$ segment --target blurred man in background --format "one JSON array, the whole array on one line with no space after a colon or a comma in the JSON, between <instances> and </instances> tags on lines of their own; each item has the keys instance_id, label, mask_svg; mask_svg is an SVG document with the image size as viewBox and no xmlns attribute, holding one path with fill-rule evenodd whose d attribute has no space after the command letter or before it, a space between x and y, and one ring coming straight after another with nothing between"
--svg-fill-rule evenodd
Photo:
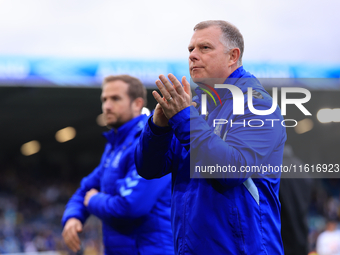
<instances>
[{"instance_id":1,"label":"blurred man in background","mask_svg":"<svg viewBox=\"0 0 340 255\"><path fill-rule=\"evenodd\" d=\"M312 195L312 190L314 183L313 179L311 179L308 173L303 171L299 172L293 174L284 172L281 174L280 189L279 194L281 205L281 219L282 227L281 232L284 248L285 255L301 255L308 254L308 212ZM283 158L283 165L288 167L292 165L299 166L304 164L298 157L294 155L292 147L290 145L286 145L284 149Z\"/></svg>"},{"instance_id":2,"label":"blurred man in background","mask_svg":"<svg viewBox=\"0 0 340 255\"><path fill-rule=\"evenodd\" d=\"M64 227L62 234L65 242L72 251L77 252L82 248L78 233L82 231L84 223L90 214L97 216L103 222L103 239L105 254L144 254L148 255L155 254L173 254L173 246L170 219L170 176L151 181L141 178L136 171L133 155L138 138L147 119L147 115L141 115L142 108L146 103L146 89L138 79L127 75L106 77L103 83L101 96L102 104L102 109L107 125L112 129L104 134L108 141L99 166L89 175L82 180L80 186L68 203L62 219L62 223Z\"/></svg>"},{"instance_id":3,"label":"blurred man in background","mask_svg":"<svg viewBox=\"0 0 340 255\"><path fill-rule=\"evenodd\" d=\"M326 227L325 231L320 234L317 240L316 246L316 250L318 255L340 255L340 231L337 227L337 219L333 218L328 218L327 220Z\"/></svg>"},{"instance_id":4,"label":"blurred man in background","mask_svg":"<svg viewBox=\"0 0 340 255\"><path fill-rule=\"evenodd\" d=\"M190 95L190 85L183 76L182 85L172 74L168 75L172 85L163 74L156 83L163 96L163 98L154 90L153 95L158 103L154 114L148 121L141 135L135 154L137 168L140 175L149 179L159 178L172 172L172 222L175 244L175 253L183 254L284 254L280 232L280 207L279 196L280 172L270 173L243 171L242 167L250 166L281 166L283 150L286 137L285 128L279 124L266 123L266 119L283 120L280 110L275 104L273 113L266 115L255 115L246 106L242 115L233 115L233 96L229 89L212 87L216 84L231 84L241 92L238 99L244 99L243 107L251 99L256 109L266 110L271 108L273 100L254 76L242 68L242 56L244 47L242 35L234 25L224 21L205 21L196 25L188 48L190 76L199 86L195 91L199 96L193 98L193 106ZM197 167L208 169L217 165L221 168L231 166L236 171L224 171L213 174L197 172ZM203 97L213 93L221 100L218 104L210 100L202 101ZM230 121L215 125L215 119ZM248 86L253 89L252 94L248 95ZM255 118L257 123L245 124ZM204 103L206 112L202 110ZM258 127L249 127L254 124Z\"/></svg>"}]
</instances>

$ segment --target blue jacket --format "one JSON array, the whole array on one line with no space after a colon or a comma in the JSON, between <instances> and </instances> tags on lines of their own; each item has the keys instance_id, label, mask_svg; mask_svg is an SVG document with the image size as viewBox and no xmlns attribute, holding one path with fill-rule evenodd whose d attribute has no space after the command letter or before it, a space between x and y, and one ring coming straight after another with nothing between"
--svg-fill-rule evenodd
<instances>
[{"instance_id":1,"label":"blue jacket","mask_svg":"<svg viewBox=\"0 0 340 255\"><path fill-rule=\"evenodd\" d=\"M192 106L184 109L172 117L169 121L169 127L163 128L156 126L150 117L141 135L135 151L135 159L138 173L145 178L149 179L158 178L172 172L172 224L176 254L284 254L280 232L279 172L270 173L260 172L245 172L241 167L262 166L273 167L282 165L283 148L286 138L285 128L281 124L282 116L278 107L272 114L263 116L254 115L248 108L247 101L247 87L252 87L255 91L252 98L255 109L261 110L270 109L273 100L255 77L241 67L232 73L225 83L234 85L241 89L244 94L245 106L244 115L233 115L233 102L231 92L227 89L216 89L221 98L223 105L216 105L211 101L207 102L208 117L200 115L200 96L192 99L198 103L197 110ZM234 172L223 172L210 179L210 174L199 175L196 171L196 166L233 166L238 170ZM262 120L265 124L261 127L249 127L248 122L253 119ZM230 121L226 124L213 126L213 119L225 119ZM261 125L260 121L251 121L250 126ZM196 89L197 94L201 95L201 89ZM276 119L276 121L266 121L266 119ZM233 127L230 120L234 121Z\"/></svg>"},{"instance_id":2,"label":"blue jacket","mask_svg":"<svg viewBox=\"0 0 340 255\"><path fill-rule=\"evenodd\" d=\"M136 170L133 156L138 137L147 120L147 116L142 115L133 119L119 128L116 132L112 130L104 134L108 141L99 166L89 175L82 180L80 188L77 190L68 203L62 219L63 226L69 218L74 217L78 219L84 224L89 214L93 214L102 220L103 224L103 241L105 248L105 254L174 254L171 227L170 216L171 176L166 176L156 180L146 180L139 176ZM95 195L90 199L88 207L83 206L84 195L92 188L98 189L101 192Z\"/></svg>"}]
</instances>

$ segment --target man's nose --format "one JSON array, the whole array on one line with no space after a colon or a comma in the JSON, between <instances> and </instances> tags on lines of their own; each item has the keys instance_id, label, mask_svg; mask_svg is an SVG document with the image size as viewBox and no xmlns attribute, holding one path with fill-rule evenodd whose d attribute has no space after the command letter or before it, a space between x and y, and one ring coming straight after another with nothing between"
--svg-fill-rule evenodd
<instances>
[{"instance_id":1,"label":"man's nose","mask_svg":"<svg viewBox=\"0 0 340 255\"><path fill-rule=\"evenodd\" d=\"M190 52L189 56L189 60L191 61L195 61L199 60L199 55L197 50L195 49L194 49Z\"/></svg>"},{"instance_id":2,"label":"man's nose","mask_svg":"<svg viewBox=\"0 0 340 255\"><path fill-rule=\"evenodd\" d=\"M111 100L108 100L102 103L103 112L104 111L111 110L113 106L111 102L109 101Z\"/></svg>"}]
</instances>

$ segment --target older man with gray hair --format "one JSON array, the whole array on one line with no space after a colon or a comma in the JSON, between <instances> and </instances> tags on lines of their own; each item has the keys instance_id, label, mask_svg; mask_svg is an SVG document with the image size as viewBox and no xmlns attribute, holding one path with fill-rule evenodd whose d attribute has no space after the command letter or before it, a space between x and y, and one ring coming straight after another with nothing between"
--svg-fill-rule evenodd
<instances>
[{"instance_id":1,"label":"older man with gray hair","mask_svg":"<svg viewBox=\"0 0 340 255\"><path fill-rule=\"evenodd\" d=\"M195 90L197 95L191 101L190 84L184 76L181 84L172 73L167 76L171 82L162 74L156 84L163 97L154 90L153 95L158 102L153 116L149 118L136 147L135 156L136 166L139 174L147 179L159 178L172 172L172 224L176 254L284 254L280 232L280 205L279 198L280 172L262 170L276 168L282 164L283 149L286 138L285 128L279 123L283 120L279 107L274 105L274 112L267 115L256 115L249 109L248 104L261 111L271 108L273 100L254 76L242 68L242 57L244 49L243 37L237 28L228 22L215 20L201 22L195 26L193 35L189 44L189 65L191 78L199 86ZM234 113L233 104L240 100L244 102L242 106L243 114ZM239 91L238 98L234 94L230 90Z\"/></svg>"}]
</instances>

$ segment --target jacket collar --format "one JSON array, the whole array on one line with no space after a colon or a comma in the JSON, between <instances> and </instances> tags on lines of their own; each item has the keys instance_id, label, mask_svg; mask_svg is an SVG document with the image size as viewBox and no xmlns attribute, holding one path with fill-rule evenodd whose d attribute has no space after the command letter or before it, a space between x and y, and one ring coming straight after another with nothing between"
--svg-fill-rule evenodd
<instances>
[{"instance_id":1,"label":"jacket collar","mask_svg":"<svg viewBox=\"0 0 340 255\"><path fill-rule=\"evenodd\" d=\"M144 127L148 117L147 116L143 114L138 116L127 122L117 129L112 129L109 131L103 133L103 135L112 146L114 147L118 146L124 142L128 136L138 134L136 133L141 132Z\"/></svg>"},{"instance_id":2,"label":"jacket collar","mask_svg":"<svg viewBox=\"0 0 340 255\"><path fill-rule=\"evenodd\" d=\"M242 78L255 78L254 76L244 70L243 66L241 66L235 70L224 82L224 84L229 84L234 85L240 88L245 93L247 89L244 85L242 88L243 83L239 84L238 85L238 81ZM231 92L227 89L215 89L222 101L222 102L229 98L233 97L232 96ZM193 101L197 103L197 107L196 108L200 107L201 103L201 95L206 92L203 92L198 86L195 90L197 96L193 97ZM209 99L208 98L207 103L208 112L210 112L216 107L213 101ZM215 94L213 94L214 98L218 101Z\"/></svg>"}]
</instances>

